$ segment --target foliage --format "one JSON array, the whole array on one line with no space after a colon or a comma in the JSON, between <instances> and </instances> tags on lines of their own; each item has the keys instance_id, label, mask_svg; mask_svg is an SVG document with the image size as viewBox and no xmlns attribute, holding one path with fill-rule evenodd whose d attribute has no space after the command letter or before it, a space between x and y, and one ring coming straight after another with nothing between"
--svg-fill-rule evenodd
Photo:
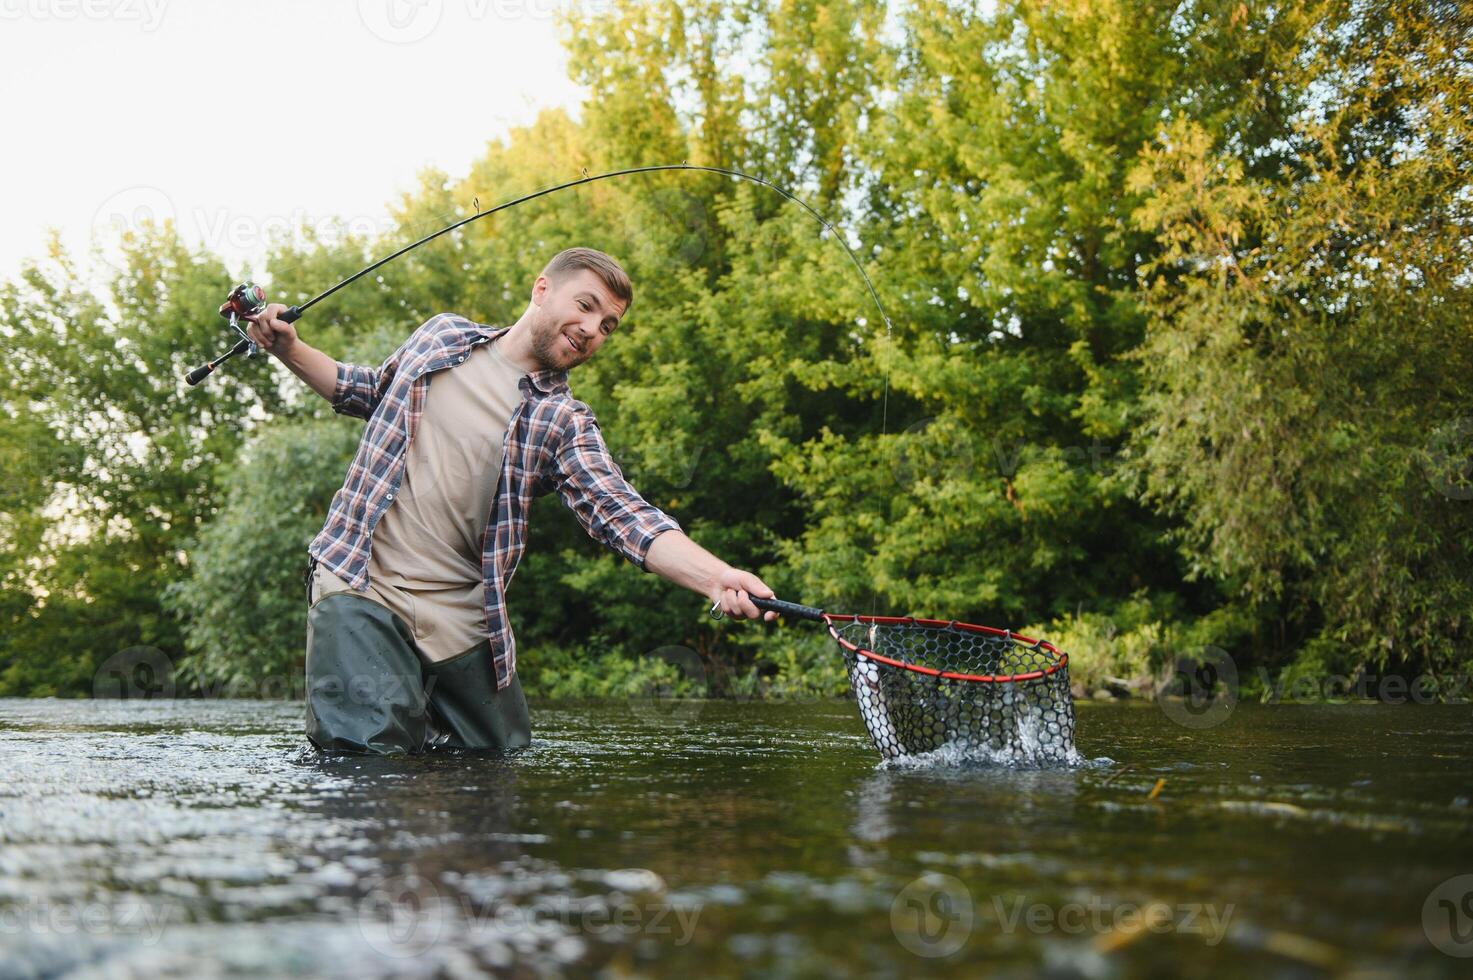
<instances>
[{"instance_id":1,"label":"foliage","mask_svg":"<svg viewBox=\"0 0 1473 980\"><path fill-rule=\"evenodd\" d=\"M528 664L519 668L518 675L524 690L545 698L616 697L620 698L699 697L707 694L697 678L682 670L680 663L653 657L633 658L617 653L591 658L586 650L544 646Z\"/></svg>"},{"instance_id":2,"label":"foliage","mask_svg":"<svg viewBox=\"0 0 1473 980\"><path fill-rule=\"evenodd\" d=\"M836 223L832 234L771 191L706 173L655 174L592 183L475 224L414 253L309 312L302 335L336 357L376 364L419 322L443 310L502 325L521 315L534 274L558 248L584 243L621 257L636 282L635 302L618 336L573 377L633 484L718 555L765 577L782 595L834 609L939 615L1039 630L1073 652L1076 682L1144 686L1173 659L1213 645L1230 651L1242 670L1467 671L1473 539L1467 456L1470 448L1469 19L1460 6L1375 0L1193 0L1166 6L1102 0L977 5L938 0L627 0L564 22L570 66L590 94L577 119L551 110L492 144L461 180L427 170L387 234L278 249L269 257L272 295L293 303L443 222L580 172L676 161L735 167L794 190ZM124 646L153 645L180 664L186 691L299 677L302 646L301 564L363 423L337 416L274 362L236 362L195 392L178 379L222 337L213 310L230 283L218 259L190 251L166 224L127 239L122 265L99 294L83 286L87 271L57 247L0 288L0 334L13 382L0 397L0 694L88 694L96 665ZM556 499L539 500L509 601L529 694L635 694L653 689L738 696L823 696L843 691L842 664L820 630L710 622L700 600L632 569L588 540ZM891 316L885 323L834 234L852 246ZM667 659L684 648L696 676Z\"/></svg>"},{"instance_id":3,"label":"foliage","mask_svg":"<svg viewBox=\"0 0 1473 980\"><path fill-rule=\"evenodd\" d=\"M316 533L356 446L355 431L334 421L311 421L265 426L246 447L232 469L224 504L190 551L191 575L171 585L166 601L184 623L186 649L191 651L183 673L203 687L244 684L263 676L296 676L302 673L306 619L303 576L306 547Z\"/></svg>"},{"instance_id":4,"label":"foliage","mask_svg":"<svg viewBox=\"0 0 1473 980\"><path fill-rule=\"evenodd\" d=\"M1302 642L1307 660L1344 673L1360 668L1448 671L1469 666L1473 515L1456 479L1470 448L1464 423L1473 385L1473 300L1468 287L1473 245L1473 202L1469 195L1469 20L1440 6L1336 2L1298 5L1269 27L1250 17L1239 32L1244 46L1276 61L1277 73L1244 98L1244 113L1269 114L1249 131L1213 132L1193 117L1172 118L1139 157L1130 185L1144 196L1134 220L1166 246L1147 268L1143 296L1154 322L1138 354L1146 387L1143 423L1134 434L1144 495L1174 517L1193 571L1231 584Z\"/></svg>"}]
</instances>

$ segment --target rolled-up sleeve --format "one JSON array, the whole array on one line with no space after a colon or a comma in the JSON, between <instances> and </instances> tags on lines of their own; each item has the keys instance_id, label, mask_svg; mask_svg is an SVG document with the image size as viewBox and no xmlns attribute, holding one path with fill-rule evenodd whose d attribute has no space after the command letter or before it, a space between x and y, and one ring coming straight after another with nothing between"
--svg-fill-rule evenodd
<instances>
[{"instance_id":1,"label":"rolled-up sleeve","mask_svg":"<svg viewBox=\"0 0 1473 980\"><path fill-rule=\"evenodd\" d=\"M349 364L339 361L337 365L337 379L331 405L335 413L365 419L369 418L381 399L383 391L379 382L382 372L366 366Z\"/></svg>"},{"instance_id":2,"label":"rolled-up sleeve","mask_svg":"<svg viewBox=\"0 0 1473 980\"><path fill-rule=\"evenodd\" d=\"M681 528L674 519L643 499L627 482L609 454L596 421L590 414L579 412L558 449L555 458L557 490L589 535L643 570L648 549L658 534Z\"/></svg>"},{"instance_id":3,"label":"rolled-up sleeve","mask_svg":"<svg viewBox=\"0 0 1473 980\"><path fill-rule=\"evenodd\" d=\"M422 323L378 368L336 361L337 372L335 388L331 406L336 413L365 419L370 418L389 389L402 359L415 349L416 342L421 342L455 318L446 314L439 314Z\"/></svg>"}]
</instances>

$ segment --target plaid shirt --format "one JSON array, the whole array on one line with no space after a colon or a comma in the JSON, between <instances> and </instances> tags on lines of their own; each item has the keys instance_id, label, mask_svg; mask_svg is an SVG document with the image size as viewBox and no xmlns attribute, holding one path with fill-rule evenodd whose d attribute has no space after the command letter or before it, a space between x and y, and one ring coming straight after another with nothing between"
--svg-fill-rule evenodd
<instances>
[{"instance_id":1,"label":"plaid shirt","mask_svg":"<svg viewBox=\"0 0 1473 980\"><path fill-rule=\"evenodd\" d=\"M515 671L515 641L505 608L505 592L525 548L528 511L533 499L556 489L590 536L643 569L646 552L656 536L680 525L644 499L626 482L607 449L591 409L571 396L565 371L546 370L523 376L518 383L524 397L510 418L506 432L501 475L483 542L482 566L486 620L499 690L509 685ZM309 546L309 554L357 591L366 590L370 540L376 523L392 503L403 476L408 446L424 409L430 373L462 364L474 347L505 333L452 314L440 314L423 323L379 369L338 362L333 411L369 420L341 489L335 494L324 527Z\"/></svg>"}]
</instances>

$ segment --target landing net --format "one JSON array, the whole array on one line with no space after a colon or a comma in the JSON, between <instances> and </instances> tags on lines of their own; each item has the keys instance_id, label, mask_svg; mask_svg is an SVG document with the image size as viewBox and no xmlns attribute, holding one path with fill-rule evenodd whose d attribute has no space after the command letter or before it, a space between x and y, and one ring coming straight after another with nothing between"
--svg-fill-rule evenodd
<instances>
[{"instance_id":1,"label":"landing net","mask_svg":"<svg viewBox=\"0 0 1473 980\"><path fill-rule=\"evenodd\" d=\"M830 632L844 651L851 686L872 741L887 761L944 750L948 755L1025 766L1070 765L1081 759L1074 747L1075 722L1066 655L1048 643L981 626L907 618L825 615Z\"/></svg>"}]
</instances>

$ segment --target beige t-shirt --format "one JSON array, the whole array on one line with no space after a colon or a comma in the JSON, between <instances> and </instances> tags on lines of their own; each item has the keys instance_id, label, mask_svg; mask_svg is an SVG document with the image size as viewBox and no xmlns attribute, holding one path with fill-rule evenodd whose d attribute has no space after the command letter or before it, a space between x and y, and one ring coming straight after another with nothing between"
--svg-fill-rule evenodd
<instances>
[{"instance_id":1,"label":"beige t-shirt","mask_svg":"<svg viewBox=\"0 0 1473 980\"><path fill-rule=\"evenodd\" d=\"M367 571L370 586L363 595L389 608L410 627L421 651L431 662L452 658L487 640L481 559L490 511L501 473L507 422L522 398L518 383L524 373L504 357L496 340L474 347L463 363L431 375L423 410L408 449L404 474L394 500L374 528ZM350 586L318 564L315 571L314 596L350 590Z\"/></svg>"}]
</instances>

